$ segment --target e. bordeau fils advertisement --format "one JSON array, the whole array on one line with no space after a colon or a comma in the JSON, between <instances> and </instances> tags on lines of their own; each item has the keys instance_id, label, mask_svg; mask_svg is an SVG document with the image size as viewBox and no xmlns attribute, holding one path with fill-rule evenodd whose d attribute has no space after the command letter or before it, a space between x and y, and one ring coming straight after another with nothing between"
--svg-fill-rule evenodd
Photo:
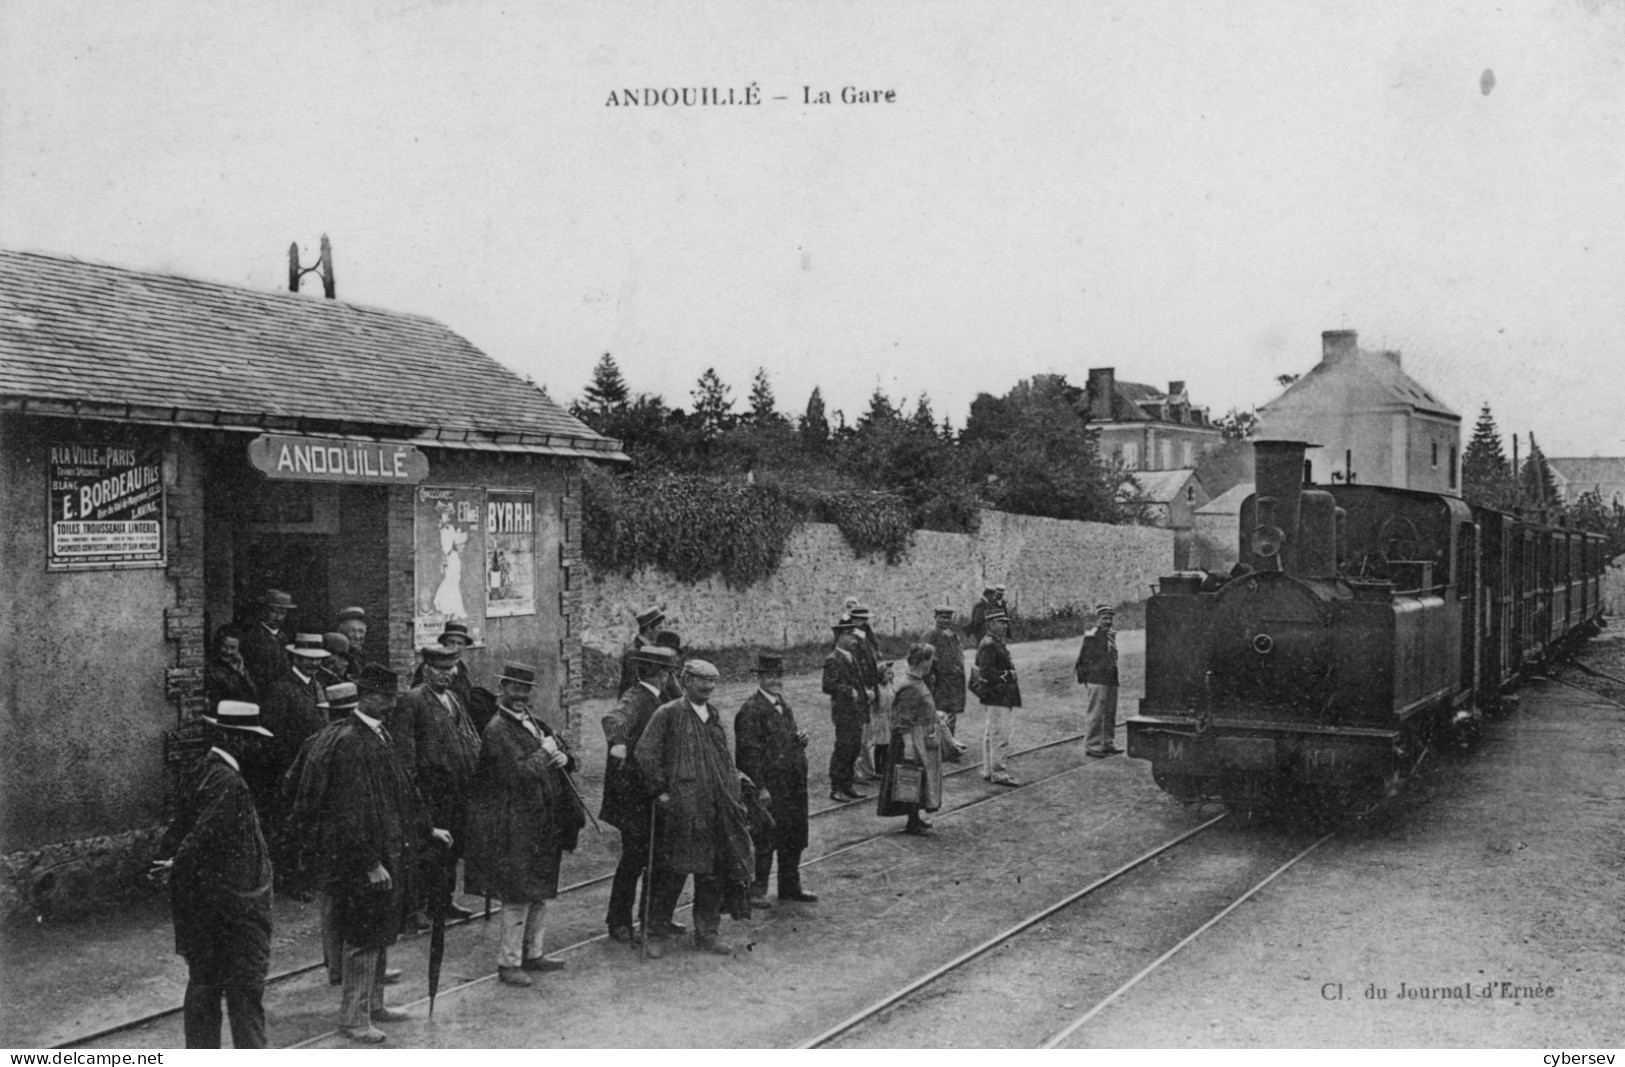
<instances>
[{"instance_id":1,"label":"e. bordeau fils advertisement","mask_svg":"<svg viewBox=\"0 0 1625 1067\"><path fill-rule=\"evenodd\" d=\"M132 447L90 444L62 444L50 448L49 568L54 569L83 569L120 566L161 566L165 561L163 457L160 446Z\"/></svg>"}]
</instances>

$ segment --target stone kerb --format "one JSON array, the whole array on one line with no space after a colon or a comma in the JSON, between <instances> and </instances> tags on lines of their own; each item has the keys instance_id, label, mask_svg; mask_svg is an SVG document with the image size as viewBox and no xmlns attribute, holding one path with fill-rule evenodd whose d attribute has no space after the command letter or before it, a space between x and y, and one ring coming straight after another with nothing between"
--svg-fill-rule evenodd
<instances>
[{"instance_id":1,"label":"stone kerb","mask_svg":"<svg viewBox=\"0 0 1625 1067\"><path fill-rule=\"evenodd\" d=\"M934 606L945 601L966 614L987 583L1004 582L1016 610L1039 616L1067 607L1085 611L1101 600L1114 603L1144 599L1151 584L1172 566L1173 532L1163 529L1073 522L984 511L980 533L971 535L918 531L904 562L892 567L882 559L857 559L833 524L804 524L791 536L778 572L746 590L729 589L718 577L688 585L659 570L646 569L631 577L586 574L582 583L582 644L606 653L617 654L632 637L632 615L650 604L662 606L687 645L702 647L778 647L826 641L846 596L857 596L874 608L877 633L912 633L928 627Z\"/></svg>"}]
</instances>

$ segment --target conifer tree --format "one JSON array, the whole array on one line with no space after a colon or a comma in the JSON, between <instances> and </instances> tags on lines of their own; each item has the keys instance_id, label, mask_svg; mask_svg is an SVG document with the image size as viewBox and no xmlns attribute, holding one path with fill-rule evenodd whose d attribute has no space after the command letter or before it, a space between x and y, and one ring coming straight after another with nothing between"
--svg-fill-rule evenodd
<instances>
[{"instance_id":1,"label":"conifer tree","mask_svg":"<svg viewBox=\"0 0 1625 1067\"><path fill-rule=\"evenodd\" d=\"M693 413L702 434L707 437L714 437L732 428L736 420L732 407L731 388L723 383L713 368L707 368L698 381L695 389L690 392L694 403Z\"/></svg>"},{"instance_id":2,"label":"conifer tree","mask_svg":"<svg viewBox=\"0 0 1625 1067\"><path fill-rule=\"evenodd\" d=\"M754 379L749 399L751 420L758 425L764 425L777 419L776 402L770 383L764 368L759 367Z\"/></svg>"},{"instance_id":3,"label":"conifer tree","mask_svg":"<svg viewBox=\"0 0 1625 1067\"><path fill-rule=\"evenodd\" d=\"M1530 452L1520 472L1518 485L1525 507L1557 507L1560 503L1556 486L1555 476L1531 433L1530 438Z\"/></svg>"},{"instance_id":4,"label":"conifer tree","mask_svg":"<svg viewBox=\"0 0 1625 1067\"><path fill-rule=\"evenodd\" d=\"M593 414L602 416L624 411L629 400L629 390L615 361L609 352L605 352L595 366L592 378L585 391L583 408Z\"/></svg>"},{"instance_id":5,"label":"conifer tree","mask_svg":"<svg viewBox=\"0 0 1625 1067\"><path fill-rule=\"evenodd\" d=\"M1497 426L1489 406L1486 402L1482 407L1473 435L1462 455L1462 496L1471 504L1506 509L1515 502L1516 488Z\"/></svg>"},{"instance_id":6,"label":"conifer tree","mask_svg":"<svg viewBox=\"0 0 1625 1067\"><path fill-rule=\"evenodd\" d=\"M800 432L804 448L811 452L822 451L827 445L830 438L830 428L820 388L815 386L810 395L806 409L800 425Z\"/></svg>"}]
</instances>

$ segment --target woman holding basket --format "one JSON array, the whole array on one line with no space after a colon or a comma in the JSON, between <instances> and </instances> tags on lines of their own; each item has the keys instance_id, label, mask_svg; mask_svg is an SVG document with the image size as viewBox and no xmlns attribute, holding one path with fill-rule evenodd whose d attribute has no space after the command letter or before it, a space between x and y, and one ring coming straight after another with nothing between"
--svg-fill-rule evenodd
<instances>
[{"instance_id":1,"label":"woman holding basket","mask_svg":"<svg viewBox=\"0 0 1625 1067\"><path fill-rule=\"evenodd\" d=\"M942 788L942 743L938 713L925 678L932 666L935 651L930 644L919 643L912 646L907 654L907 676L897 689L891 708L889 758L885 766L876 813L882 817L908 816L905 833L924 835L932 825L921 818L921 811L937 811L941 804Z\"/></svg>"}]
</instances>

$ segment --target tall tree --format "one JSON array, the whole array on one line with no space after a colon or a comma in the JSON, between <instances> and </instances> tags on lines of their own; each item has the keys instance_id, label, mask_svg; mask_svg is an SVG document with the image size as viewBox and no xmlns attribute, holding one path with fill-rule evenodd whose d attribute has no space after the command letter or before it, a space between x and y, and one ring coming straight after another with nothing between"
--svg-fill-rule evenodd
<instances>
[{"instance_id":1,"label":"tall tree","mask_svg":"<svg viewBox=\"0 0 1625 1067\"><path fill-rule=\"evenodd\" d=\"M1555 476L1531 432L1529 436L1530 452L1520 472L1518 487L1526 506L1539 507L1554 507L1559 505Z\"/></svg>"},{"instance_id":2,"label":"tall tree","mask_svg":"<svg viewBox=\"0 0 1625 1067\"><path fill-rule=\"evenodd\" d=\"M804 448L810 452L821 452L827 445L830 438L830 429L820 388L815 386L810 395L806 409L800 425L800 433Z\"/></svg>"},{"instance_id":3,"label":"tall tree","mask_svg":"<svg viewBox=\"0 0 1625 1067\"><path fill-rule=\"evenodd\" d=\"M915 410L910 419L916 428L935 433L936 425L934 414L928 397L923 391L917 402Z\"/></svg>"},{"instance_id":4,"label":"tall tree","mask_svg":"<svg viewBox=\"0 0 1625 1067\"><path fill-rule=\"evenodd\" d=\"M1488 403L1484 403L1472 436L1462 455L1462 494L1469 503L1486 507L1507 508L1515 502L1516 488L1495 420Z\"/></svg>"},{"instance_id":5,"label":"tall tree","mask_svg":"<svg viewBox=\"0 0 1625 1067\"><path fill-rule=\"evenodd\" d=\"M779 418L776 409L776 401L765 368L759 367L754 378L749 398L751 420L758 425L765 425Z\"/></svg>"},{"instance_id":6,"label":"tall tree","mask_svg":"<svg viewBox=\"0 0 1625 1067\"><path fill-rule=\"evenodd\" d=\"M899 416L899 411L892 403L881 388L877 386L871 396L867 410L858 420L857 429L860 433L869 428L895 421Z\"/></svg>"},{"instance_id":7,"label":"tall tree","mask_svg":"<svg viewBox=\"0 0 1625 1067\"><path fill-rule=\"evenodd\" d=\"M594 369L592 378L585 391L582 407L593 414L603 416L625 410L629 400L629 389L611 353L605 352L600 358Z\"/></svg>"},{"instance_id":8,"label":"tall tree","mask_svg":"<svg viewBox=\"0 0 1625 1067\"><path fill-rule=\"evenodd\" d=\"M730 387L723 383L714 368L707 368L698 381L695 389L691 391L694 418L702 435L709 439L720 435L733 427L736 421Z\"/></svg>"}]
</instances>

